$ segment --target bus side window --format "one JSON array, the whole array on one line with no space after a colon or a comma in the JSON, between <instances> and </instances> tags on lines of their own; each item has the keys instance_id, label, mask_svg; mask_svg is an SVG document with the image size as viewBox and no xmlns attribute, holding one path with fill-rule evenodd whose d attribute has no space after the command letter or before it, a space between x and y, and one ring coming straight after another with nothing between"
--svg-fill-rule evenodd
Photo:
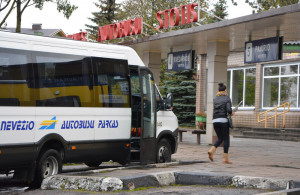
<instances>
[{"instance_id":1,"label":"bus side window","mask_svg":"<svg viewBox=\"0 0 300 195\"><path fill-rule=\"evenodd\" d=\"M95 90L96 96L95 94L96 100L96 106L101 107L130 107L129 74L128 65L127 61L123 60L109 59L99 58L93 57L92 59L94 74Z\"/></svg>"},{"instance_id":2,"label":"bus side window","mask_svg":"<svg viewBox=\"0 0 300 195\"><path fill-rule=\"evenodd\" d=\"M4 49L0 48L0 92L1 90L0 97L0 106L34 106L34 92L32 88L31 77L32 79L32 71L31 56L29 52L21 50L8 49Z\"/></svg>"},{"instance_id":3,"label":"bus side window","mask_svg":"<svg viewBox=\"0 0 300 195\"><path fill-rule=\"evenodd\" d=\"M92 71L91 68L90 58L81 56L69 55L65 55L41 52L35 52L34 54L36 62L34 65L34 67L36 74L35 78L36 98L36 106L51 107L94 107L94 93L91 87L92 85L92 81L90 77Z\"/></svg>"}]
</instances>

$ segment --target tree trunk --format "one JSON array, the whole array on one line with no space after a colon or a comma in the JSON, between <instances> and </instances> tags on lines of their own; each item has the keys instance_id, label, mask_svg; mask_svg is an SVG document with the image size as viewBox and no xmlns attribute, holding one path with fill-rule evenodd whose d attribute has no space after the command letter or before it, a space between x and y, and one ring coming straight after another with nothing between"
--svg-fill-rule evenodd
<instances>
[{"instance_id":1,"label":"tree trunk","mask_svg":"<svg viewBox=\"0 0 300 195\"><path fill-rule=\"evenodd\" d=\"M16 0L17 4L17 19L16 28L16 32L19 33L21 32L21 14L22 16L21 7L21 0Z\"/></svg>"}]
</instances>

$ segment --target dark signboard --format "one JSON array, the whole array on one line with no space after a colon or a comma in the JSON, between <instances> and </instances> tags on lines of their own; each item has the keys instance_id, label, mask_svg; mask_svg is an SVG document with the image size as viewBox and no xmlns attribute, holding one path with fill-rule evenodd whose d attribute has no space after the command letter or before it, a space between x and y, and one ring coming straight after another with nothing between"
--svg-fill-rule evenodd
<instances>
[{"instance_id":1,"label":"dark signboard","mask_svg":"<svg viewBox=\"0 0 300 195\"><path fill-rule=\"evenodd\" d=\"M270 61L281 60L282 58L282 45L283 37L274 37L270 38L258 40L246 42L245 43L244 63L254 63Z\"/></svg>"},{"instance_id":2,"label":"dark signboard","mask_svg":"<svg viewBox=\"0 0 300 195\"><path fill-rule=\"evenodd\" d=\"M179 71L183 70L192 69L194 66L194 51L192 50L187 50L189 51L184 51L168 53L167 68L168 71Z\"/></svg>"}]
</instances>

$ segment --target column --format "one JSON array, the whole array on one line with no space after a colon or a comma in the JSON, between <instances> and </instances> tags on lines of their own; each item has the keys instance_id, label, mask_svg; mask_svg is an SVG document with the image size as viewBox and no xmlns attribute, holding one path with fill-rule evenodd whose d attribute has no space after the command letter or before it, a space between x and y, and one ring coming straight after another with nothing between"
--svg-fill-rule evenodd
<instances>
[{"instance_id":1,"label":"column","mask_svg":"<svg viewBox=\"0 0 300 195\"><path fill-rule=\"evenodd\" d=\"M145 65L153 72L154 78L156 84L159 85L160 78L160 74L161 58L161 53L159 52L144 52L143 55L142 60Z\"/></svg>"},{"instance_id":2,"label":"column","mask_svg":"<svg viewBox=\"0 0 300 195\"><path fill-rule=\"evenodd\" d=\"M201 55L197 55L197 66L196 89L196 113L198 112L205 111L206 109L206 92L205 94L206 88L206 69L207 55L205 54L199 54Z\"/></svg>"},{"instance_id":3,"label":"column","mask_svg":"<svg viewBox=\"0 0 300 195\"><path fill-rule=\"evenodd\" d=\"M218 83L223 82L226 86L227 80L227 60L229 53L229 41L210 41L206 44L208 44L207 54L208 58L208 66L207 83L208 81L207 88L207 121L206 140L208 144L213 144L217 139L217 137L214 131L212 122L213 114L213 100L215 96L218 91Z\"/></svg>"}]
</instances>

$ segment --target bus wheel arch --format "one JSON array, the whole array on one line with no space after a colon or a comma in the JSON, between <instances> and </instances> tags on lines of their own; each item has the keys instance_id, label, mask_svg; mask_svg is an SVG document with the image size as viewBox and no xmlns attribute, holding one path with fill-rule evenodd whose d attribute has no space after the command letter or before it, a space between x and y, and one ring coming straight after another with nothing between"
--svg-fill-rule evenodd
<instances>
[{"instance_id":1,"label":"bus wheel arch","mask_svg":"<svg viewBox=\"0 0 300 195\"><path fill-rule=\"evenodd\" d=\"M54 150L58 151L61 156L61 159L64 160L65 156L66 147L66 142L60 135L56 134L49 134L49 135L45 137L41 140L39 141L38 145L40 146L38 150L37 159L39 158L42 153L46 150L50 149L54 149Z\"/></svg>"}]
</instances>

